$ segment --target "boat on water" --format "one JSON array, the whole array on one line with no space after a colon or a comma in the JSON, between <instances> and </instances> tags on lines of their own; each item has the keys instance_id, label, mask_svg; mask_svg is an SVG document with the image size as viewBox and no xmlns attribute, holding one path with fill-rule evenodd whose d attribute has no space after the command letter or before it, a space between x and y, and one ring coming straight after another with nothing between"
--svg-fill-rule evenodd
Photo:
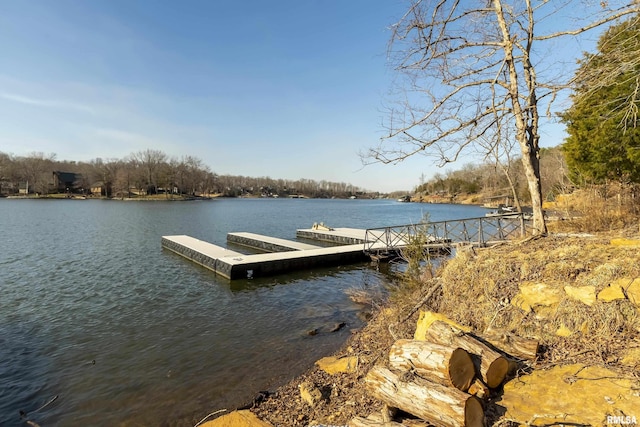
<instances>
[{"instance_id":1,"label":"boat on water","mask_svg":"<svg viewBox=\"0 0 640 427\"><path fill-rule=\"evenodd\" d=\"M530 219L533 213L531 208L527 207L521 208L521 212L514 206L500 205L497 210L489 212L485 214L486 217L507 216L511 215L516 216L522 214L525 219Z\"/></svg>"},{"instance_id":2,"label":"boat on water","mask_svg":"<svg viewBox=\"0 0 640 427\"><path fill-rule=\"evenodd\" d=\"M397 199L398 202L404 202L402 203L410 202L411 200L411 198L408 194Z\"/></svg>"}]
</instances>

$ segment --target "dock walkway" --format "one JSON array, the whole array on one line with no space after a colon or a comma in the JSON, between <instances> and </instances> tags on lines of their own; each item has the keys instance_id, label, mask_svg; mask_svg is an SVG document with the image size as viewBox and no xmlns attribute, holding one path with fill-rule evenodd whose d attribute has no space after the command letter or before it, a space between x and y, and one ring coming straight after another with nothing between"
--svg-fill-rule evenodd
<instances>
[{"instance_id":1,"label":"dock walkway","mask_svg":"<svg viewBox=\"0 0 640 427\"><path fill-rule=\"evenodd\" d=\"M349 245L358 244L363 244L366 242L367 230L351 228L334 228L326 230L322 229L310 228L312 229L298 229L295 235L299 238L328 242L338 244L345 244Z\"/></svg>"},{"instance_id":2,"label":"dock walkway","mask_svg":"<svg viewBox=\"0 0 640 427\"><path fill-rule=\"evenodd\" d=\"M428 236L422 247L428 251L436 250L448 253L454 245L461 243L483 246L526 234L527 222L522 214L504 216L486 217L369 229L314 227L310 229L299 229L296 233L297 238L331 243L333 246L324 247L251 233L228 233L227 242L267 252L258 254L246 255L187 236L162 236L162 246L229 279L240 279L277 274L295 270L352 263L395 256L410 244L416 241L416 236Z\"/></svg>"},{"instance_id":3,"label":"dock walkway","mask_svg":"<svg viewBox=\"0 0 640 427\"><path fill-rule=\"evenodd\" d=\"M246 232L227 233L227 242L256 249L262 250L268 252L278 252L295 251L315 249L319 248L319 246L283 239Z\"/></svg>"},{"instance_id":4,"label":"dock walkway","mask_svg":"<svg viewBox=\"0 0 640 427\"><path fill-rule=\"evenodd\" d=\"M176 235L174 236L162 236L161 242L163 247L221 275L227 277L228 265L223 260L243 256L243 254L185 235Z\"/></svg>"},{"instance_id":5,"label":"dock walkway","mask_svg":"<svg viewBox=\"0 0 640 427\"><path fill-rule=\"evenodd\" d=\"M364 253L362 243L339 245L341 246L322 247L250 233L230 233L227 237L228 241L257 249L273 251L269 253L245 255L186 235L162 236L162 246L167 249L213 271L217 274L231 280L273 275L295 270L307 269L323 266L333 266L367 261L369 257ZM358 230L364 236L366 230ZM323 240L330 239L325 235ZM338 240L344 239L340 236Z\"/></svg>"}]
</instances>

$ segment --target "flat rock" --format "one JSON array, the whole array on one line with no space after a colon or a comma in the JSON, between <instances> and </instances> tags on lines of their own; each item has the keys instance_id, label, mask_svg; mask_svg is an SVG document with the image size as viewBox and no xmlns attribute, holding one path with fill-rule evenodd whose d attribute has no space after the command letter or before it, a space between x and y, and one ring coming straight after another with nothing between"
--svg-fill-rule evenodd
<instances>
[{"instance_id":1,"label":"flat rock","mask_svg":"<svg viewBox=\"0 0 640 427\"><path fill-rule=\"evenodd\" d=\"M627 286L625 287L627 295L630 301L634 303L636 306L640 307L640 278L636 278L632 280L628 280Z\"/></svg>"},{"instance_id":2,"label":"flat rock","mask_svg":"<svg viewBox=\"0 0 640 427\"><path fill-rule=\"evenodd\" d=\"M519 293L512 298L511 304L525 311L532 311L539 315L543 315L547 312L546 308L555 306L563 299L563 290L543 283L528 283L526 284L521 284Z\"/></svg>"},{"instance_id":3,"label":"flat rock","mask_svg":"<svg viewBox=\"0 0 640 427\"><path fill-rule=\"evenodd\" d=\"M618 238L610 240L610 244L613 246L636 247L640 247L640 240L636 239Z\"/></svg>"},{"instance_id":4,"label":"flat rock","mask_svg":"<svg viewBox=\"0 0 640 427\"><path fill-rule=\"evenodd\" d=\"M249 410L242 410L240 411L235 411L220 417L214 420L205 422L199 426L203 427L274 427L271 423L261 420Z\"/></svg>"},{"instance_id":5,"label":"flat rock","mask_svg":"<svg viewBox=\"0 0 640 427\"><path fill-rule=\"evenodd\" d=\"M322 400L323 396L321 391L318 387L313 384L306 382L299 385L299 389L302 400L312 407L314 407Z\"/></svg>"},{"instance_id":6,"label":"flat rock","mask_svg":"<svg viewBox=\"0 0 640 427\"><path fill-rule=\"evenodd\" d=\"M622 287L614 282L603 289L597 294L597 299L604 302L610 302L616 300L624 299L626 298L622 289Z\"/></svg>"},{"instance_id":7,"label":"flat rock","mask_svg":"<svg viewBox=\"0 0 640 427\"><path fill-rule=\"evenodd\" d=\"M317 361L316 364L318 367L329 374L333 375L339 373L352 373L356 371L358 364L358 356L340 357L335 357L331 356L329 357L325 357Z\"/></svg>"},{"instance_id":8,"label":"flat rock","mask_svg":"<svg viewBox=\"0 0 640 427\"><path fill-rule=\"evenodd\" d=\"M640 397L633 389L633 382L627 378L623 378L617 373L606 368L593 366L575 365L558 366L546 371L535 371L531 374L522 376L505 384L502 399L495 403L507 409L504 418L513 420L519 424L532 426L555 425L607 425L607 417L622 414L637 415L640 407Z\"/></svg>"},{"instance_id":9,"label":"flat rock","mask_svg":"<svg viewBox=\"0 0 640 427\"><path fill-rule=\"evenodd\" d=\"M596 302L596 297L595 286L583 286L579 287L569 286L565 286L564 289L565 292L570 299L579 301L589 306Z\"/></svg>"}]
</instances>

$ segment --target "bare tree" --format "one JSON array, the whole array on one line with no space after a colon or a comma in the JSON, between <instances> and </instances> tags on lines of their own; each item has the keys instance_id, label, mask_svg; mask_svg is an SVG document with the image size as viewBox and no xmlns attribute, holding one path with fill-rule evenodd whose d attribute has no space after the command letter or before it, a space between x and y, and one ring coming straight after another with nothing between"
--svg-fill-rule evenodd
<instances>
[{"instance_id":1,"label":"bare tree","mask_svg":"<svg viewBox=\"0 0 640 427\"><path fill-rule=\"evenodd\" d=\"M158 185L158 174L162 165L166 162L167 156L164 152L158 150L148 149L131 154L131 157L141 168L144 171L146 180L146 186L147 190L150 189L155 192Z\"/></svg>"},{"instance_id":2,"label":"bare tree","mask_svg":"<svg viewBox=\"0 0 640 427\"><path fill-rule=\"evenodd\" d=\"M568 166L560 146L542 150L540 158L541 168L542 189L544 198L549 199L554 199L557 194L566 193L571 191L572 184L570 179Z\"/></svg>"},{"instance_id":3,"label":"bare tree","mask_svg":"<svg viewBox=\"0 0 640 427\"><path fill-rule=\"evenodd\" d=\"M113 196L122 199L131 197L131 192L132 182L134 181L135 167L133 163L131 161L127 162L121 162L120 167L113 171L112 186L112 192Z\"/></svg>"},{"instance_id":4,"label":"bare tree","mask_svg":"<svg viewBox=\"0 0 640 427\"><path fill-rule=\"evenodd\" d=\"M567 82L559 80L540 81L537 71L554 67L543 57L536 57L545 41L574 36L640 10L638 0L607 1L596 3L585 0L512 0L461 1L457 0L414 0L406 14L394 25L390 49L390 58L401 78L402 96L389 110L388 133L377 146L364 155L366 160L392 164L418 153L435 156L441 164L454 161L460 156L463 150L500 126L509 126L520 148L522 162L533 209L533 227L536 234L546 234L546 224L543 216L539 165L540 111L548 111L557 92L567 87ZM538 32L536 25L545 20L555 18L552 33Z\"/></svg>"},{"instance_id":5,"label":"bare tree","mask_svg":"<svg viewBox=\"0 0 640 427\"><path fill-rule=\"evenodd\" d=\"M102 163L100 170L101 174L102 174L101 178L104 186L105 196L111 197L113 191L117 180L119 175L121 171L127 168L126 162L118 159L109 159L104 163ZM125 186L124 186L118 190L126 190Z\"/></svg>"},{"instance_id":6,"label":"bare tree","mask_svg":"<svg viewBox=\"0 0 640 427\"><path fill-rule=\"evenodd\" d=\"M21 170L21 178L28 184L28 189L32 189L36 192L42 194L48 194L52 181L51 177L54 167L55 154L51 153L47 155L41 152L33 152L26 157L18 159L19 166Z\"/></svg>"},{"instance_id":7,"label":"bare tree","mask_svg":"<svg viewBox=\"0 0 640 427\"><path fill-rule=\"evenodd\" d=\"M12 157L12 156L4 152L0 152L0 197L3 193L3 191L7 191L7 188L3 188L3 183L7 182L17 181L15 169L15 162Z\"/></svg>"},{"instance_id":8,"label":"bare tree","mask_svg":"<svg viewBox=\"0 0 640 427\"><path fill-rule=\"evenodd\" d=\"M510 127L499 124L495 127L495 131L489 132L478 138L478 146L482 149L485 160L491 159L496 168L499 169L506 179L510 189L515 206L518 212L522 212L522 207L517 186L518 181L516 175L513 170L513 155L516 143L509 133Z\"/></svg>"},{"instance_id":9,"label":"bare tree","mask_svg":"<svg viewBox=\"0 0 640 427\"><path fill-rule=\"evenodd\" d=\"M195 196L198 190L202 193L202 184L205 179L205 175L209 172L206 166L202 160L194 156L183 156L181 163L184 165L186 171L187 177L185 189L191 196Z\"/></svg>"}]
</instances>

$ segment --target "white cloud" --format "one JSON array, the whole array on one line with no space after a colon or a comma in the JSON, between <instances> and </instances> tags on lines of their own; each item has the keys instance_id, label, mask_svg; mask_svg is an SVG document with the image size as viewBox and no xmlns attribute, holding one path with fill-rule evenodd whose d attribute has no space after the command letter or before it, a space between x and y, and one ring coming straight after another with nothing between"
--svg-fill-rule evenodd
<instances>
[{"instance_id":1,"label":"white cloud","mask_svg":"<svg viewBox=\"0 0 640 427\"><path fill-rule=\"evenodd\" d=\"M0 97L10 101L33 106L47 108L56 108L86 112L94 114L95 113L94 109L86 105L62 101L54 100L40 99L12 93L0 93Z\"/></svg>"},{"instance_id":2,"label":"white cloud","mask_svg":"<svg viewBox=\"0 0 640 427\"><path fill-rule=\"evenodd\" d=\"M93 132L96 137L114 140L124 143L133 145L146 144L151 144L158 141L153 138L142 134L141 134L118 129L104 128L94 128Z\"/></svg>"}]
</instances>

